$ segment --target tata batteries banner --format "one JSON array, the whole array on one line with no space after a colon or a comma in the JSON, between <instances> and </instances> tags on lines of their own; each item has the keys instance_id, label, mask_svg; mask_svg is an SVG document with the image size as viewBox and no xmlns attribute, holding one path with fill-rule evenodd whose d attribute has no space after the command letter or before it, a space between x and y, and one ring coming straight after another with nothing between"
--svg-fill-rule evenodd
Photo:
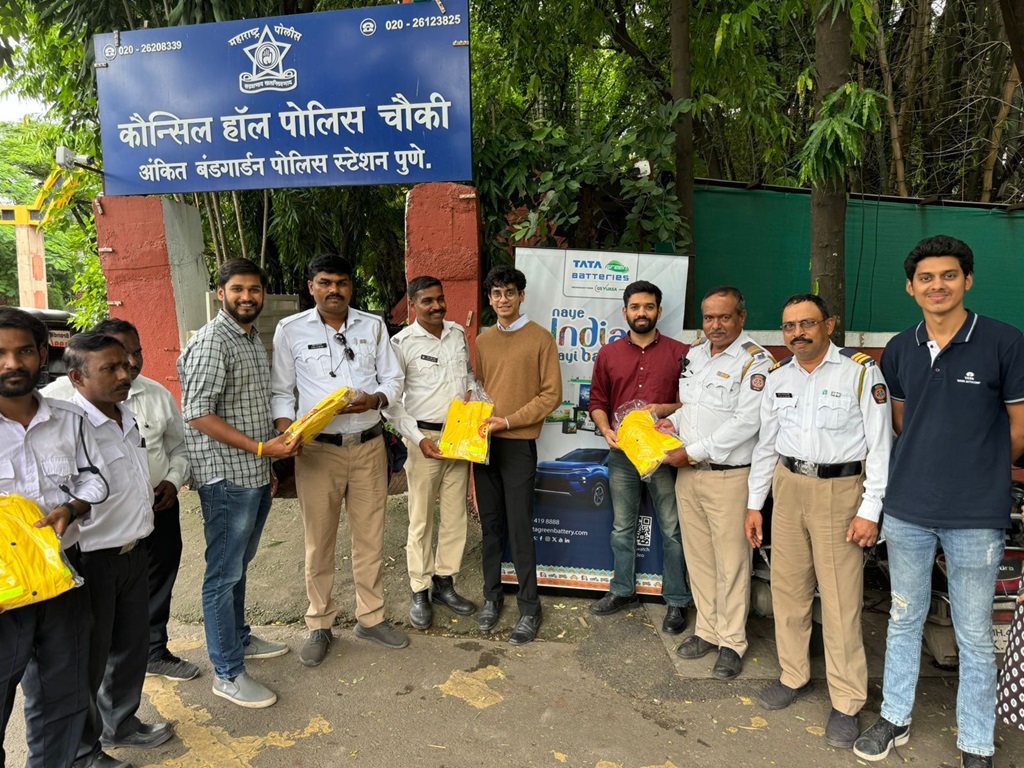
<instances>
[{"instance_id":1,"label":"tata batteries banner","mask_svg":"<svg viewBox=\"0 0 1024 768\"><path fill-rule=\"evenodd\" d=\"M613 560L609 542L613 519L608 480L608 444L597 432L588 412L593 360L600 348L625 336L628 330L622 314L624 287L637 280L649 280L663 290L663 314L657 328L665 334L687 342L682 336L688 257L645 254L517 248L516 265L528 278L523 310L530 319L549 329L558 344L565 402L546 421L538 442L538 466L536 483L534 528L540 585L606 590L612 574ZM661 594L662 540L651 504L645 493L637 535L637 592ZM516 581L511 563L503 565L505 581Z\"/></svg>"},{"instance_id":2,"label":"tata batteries banner","mask_svg":"<svg viewBox=\"0 0 1024 768\"><path fill-rule=\"evenodd\" d=\"M106 193L112 195L218 191L237 189L456 181L472 179L468 0L448 0L444 3L417 3L97 35L94 39Z\"/></svg>"}]
</instances>

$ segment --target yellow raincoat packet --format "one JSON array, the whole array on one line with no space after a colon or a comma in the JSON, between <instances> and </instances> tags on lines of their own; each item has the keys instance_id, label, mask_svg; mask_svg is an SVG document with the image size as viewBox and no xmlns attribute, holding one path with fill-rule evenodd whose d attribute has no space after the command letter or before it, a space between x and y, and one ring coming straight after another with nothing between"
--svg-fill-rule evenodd
<instances>
[{"instance_id":1,"label":"yellow raincoat packet","mask_svg":"<svg viewBox=\"0 0 1024 768\"><path fill-rule=\"evenodd\" d=\"M359 391L348 387L343 387L324 398L308 412L300 418L292 422L285 432L285 442L290 445L298 439L305 445L312 441L337 415L337 411L344 408L353 402L359 395Z\"/></svg>"},{"instance_id":2,"label":"yellow raincoat packet","mask_svg":"<svg viewBox=\"0 0 1024 768\"><path fill-rule=\"evenodd\" d=\"M36 503L17 495L0 496L0 609L9 610L50 599L84 583L72 567L61 550L60 541L52 527L35 528L34 524L45 516Z\"/></svg>"},{"instance_id":3,"label":"yellow raincoat packet","mask_svg":"<svg viewBox=\"0 0 1024 768\"><path fill-rule=\"evenodd\" d=\"M452 402L447 413L438 446L445 458L465 460L476 463L487 464L489 460L490 432L482 428L485 421L493 415L494 405L478 381L470 387L470 397L469 401L457 400Z\"/></svg>"},{"instance_id":4,"label":"yellow raincoat packet","mask_svg":"<svg viewBox=\"0 0 1024 768\"><path fill-rule=\"evenodd\" d=\"M649 410L643 409L629 410L620 420L617 431L619 447L623 450L642 478L647 480L661 464L668 452L683 446L683 442L673 435L663 433L656 429L654 416Z\"/></svg>"}]
</instances>

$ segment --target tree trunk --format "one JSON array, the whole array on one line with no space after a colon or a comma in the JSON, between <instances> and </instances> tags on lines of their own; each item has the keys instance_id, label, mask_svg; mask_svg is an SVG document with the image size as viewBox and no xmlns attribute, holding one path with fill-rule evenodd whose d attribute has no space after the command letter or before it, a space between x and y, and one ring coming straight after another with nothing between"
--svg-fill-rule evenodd
<instances>
[{"instance_id":1,"label":"tree trunk","mask_svg":"<svg viewBox=\"0 0 1024 768\"><path fill-rule=\"evenodd\" d=\"M244 231L240 211L239 198L236 190L232 190L231 195L239 237L241 256L244 259L248 259L247 246L245 240Z\"/></svg>"},{"instance_id":2,"label":"tree trunk","mask_svg":"<svg viewBox=\"0 0 1024 768\"><path fill-rule=\"evenodd\" d=\"M811 290L823 299L837 320L833 340L842 346L845 336L845 225L847 203L844 177L824 181L811 187ZM818 76L815 94L817 112L824 97L849 82L852 68L851 45L852 23L848 10L842 9L833 17L833 4L836 0L821 3L815 25L815 62Z\"/></svg>"},{"instance_id":3,"label":"tree trunk","mask_svg":"<svg viewBox=\"0 0 1024 768\"><path fill-rule=\"evenodd\" d=\"M1018 0L999 0L1004 26L1018 73L1024 73L1024 5Z\"/></svg>"},{"instance_id":4,"label":"tree trunk","mask_svg":"<svg viewBox=\"0 0 1024 768\"><path fill-rule=\"evenodd\" d=\"M879 61L879 66L883 79L893 155L892 160L897 191L900 196L907 197L908 193L905 176L905 166L902 151L893 95L893 82L886 49L885 30L881 20L878 0L873 0L874 13L878 23L876 35L876 42ZM879 168L880 174L885 173L887 169Z\"/></svg>"},{"instance_id":5,"label":"tree trunk","mask_svg":"<svg viewBox=\"0 0 1024 768\"><path fill-rule=\"evenodd\" d=\"M687 222L690 232L689 246L687 252L690 256L690 274L687 281L684 318L690 319L690 313L694 311L694 296L693 275L695 246L694 187L693 115L691 110L687 110L675 128L676 136L675 181L677 197L680 201L682 218ZM690 31L689 0L671 0L670 21L672 81L671 94L674 101L690 99L692 95L690 65Z\"/></svg>"},{"instance_id":6,"label":"tree trunk","mask_svg":"<svg viewBox=\"0 0 1024 768\"><path fill-rule=\"evenodd\" d=\"M260 258L260 267L266 269L266 256L268 239L270 200L270 195L269 190L265 189L263 193L263 211L262 232Z\"/></svg>"},{"instance_id":7,"label":"tree trunk","mask_svg":"<svg viewBox=\"0 0 1024 768\"><path fill-rule=\"evenodd\" d=\"M993 124L989 141L990 147L984 161L982 185L980 201L984 203L991 202L993 190L994 169L1001 144L1004 127L1010 111L1015 90L1020 83L1020 78L1018 68L1015 63L1011 69L1003 88L1000 108Z\"/></svg>"}]
</instances>

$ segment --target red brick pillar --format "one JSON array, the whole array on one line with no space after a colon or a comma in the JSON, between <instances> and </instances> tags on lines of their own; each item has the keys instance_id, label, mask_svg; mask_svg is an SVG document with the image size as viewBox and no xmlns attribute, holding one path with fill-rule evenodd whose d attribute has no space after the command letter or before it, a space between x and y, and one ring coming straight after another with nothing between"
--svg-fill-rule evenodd
<instances>
[{"instance_id":1,"label":"red brick pillar","mask_svg":"<svg viewBox=\"0 0 1024 768\"><path fill-rule=\"evenodd\" d=\"M101 197L94 202L99 257L106 280L111 316L131 321L138 330L145 354L144 375L164 385L180 400L176 363L188 331L198 329L205 321L205 299L209 278L202 261L202 234L198 211L191 207L158 197Z\"/></svg>"},{"instance_id":2,"label":"red brick pillar","mask_svg":"<svg viewBox=\"0 0 1024 768\"><path fill-rule=\"evenodd\" d=\"M427 274L442 281L448 309L447 319L465 325L471 349L475 353L475 340L480 328L482 265L482 248L480 206L474 187L450 183L429 183L416 186L408 193L406 211L406 280ZM409 320L414 319L410 308Z\"/></svg>"}]
</instances>

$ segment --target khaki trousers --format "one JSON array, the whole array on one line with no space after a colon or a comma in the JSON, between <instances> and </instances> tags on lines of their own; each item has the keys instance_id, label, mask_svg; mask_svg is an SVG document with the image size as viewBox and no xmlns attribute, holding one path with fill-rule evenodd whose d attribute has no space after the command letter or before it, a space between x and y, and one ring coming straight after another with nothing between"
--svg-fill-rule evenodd
<instances>
[{"instance_id":1,"label":"khaki trousers","mask_svg":"<svg viewBox=\"0 0 1024 768\"><path fill-rule=\"evenodd\" d=\"M418 444L405 439L408 455L405 467L408 484L409 525L407 543L407 564L412 592L419 592L430 588L432 575L455 576L460 570L467 537L467 499L469 463L465 461L429 459L423 456ZM440 499L440 505L436 555L433 546L433 532L436 502ZM436 442L440 439L441 431L423 430L424 436Z\"/></svg>"},{"instance_id":2,"label":"khaki trousers","mask_svg":"<svg viewBox=\"0 0 1024 768\"><path fill-rule=\"evenodd\" d=\"M695 635L717 646L730 648L742 657L747 648L746 625L750 596L752 550L744 532L749 468L716 471L688 468L679 470L676 482L676 496L688 572L697 612Z\"/></svg>"},{"instance_id":3,"label":"khaki trousers","mask_svg":"<svg viewBox=\"0 0 1024 768\"><path fill-rule=\"evenodd\" d=\"M351 563L356 595L356 619L365 627L375 626L384 620L383 566L382 562L387 485L386 453L383 439L379 437L361 444L345 447L315 442L308 443L296 460L296 484L305 534L305 577L309 606L305 618L309 629L329 629L335 621L337 610L332 594L335 578L337 537L342 501L347 512L351 536Z\"/></svg>"},{"instance_id":4,"label":"khaki trousers","mask_svg":"<svg viewBox=\"0 0 1024 768\"><path fill-rule=\"evenodd\" d=\"M792 688L800 687L810 680L809 642L811 630L813 597L816 581L821 597L827 680L833 707L844 714L856 715L865 703L867 694L867 672L861 620L863 597L863 551L856 543L846 541L846 532L860 504L863 491L863 476L824 480L795 474L781 465L776 468L773 485L775 503L771 523L771 583L778 655L782 671L781 682Z\"/></svg>"}]
</instances>

